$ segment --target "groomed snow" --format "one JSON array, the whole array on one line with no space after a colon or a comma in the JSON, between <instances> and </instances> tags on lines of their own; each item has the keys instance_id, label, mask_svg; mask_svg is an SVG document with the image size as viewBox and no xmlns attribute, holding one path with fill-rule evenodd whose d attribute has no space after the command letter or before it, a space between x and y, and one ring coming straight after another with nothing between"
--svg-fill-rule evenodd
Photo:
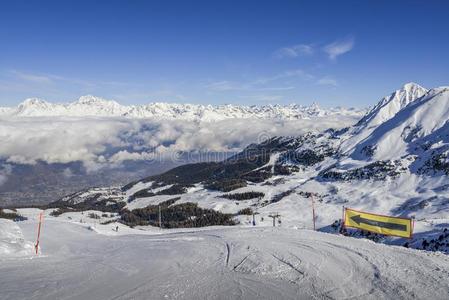
<instances>
[{"instance_id":1,"label":"groomed snow","mask_svg":"<svg viewBox=\"0 0 449 300\"><path fill-rule=\"evenodd\" d=\"M449 292L449 256L437 253L431 253L378 244L365 240L349 238L306 230L278 228L256 228L224 227L162 232L157 229L146 231L132 230L134 234L115 236L99 234L85 225L47 218L42 236L42 255L29 260L17 259L2 260L0 267L0 287L2 299L307 299L314 298L349 299L446 299ZM18 223L27 239L34 237L36 222L31 220Z\"/></svg>"}]
</instances>

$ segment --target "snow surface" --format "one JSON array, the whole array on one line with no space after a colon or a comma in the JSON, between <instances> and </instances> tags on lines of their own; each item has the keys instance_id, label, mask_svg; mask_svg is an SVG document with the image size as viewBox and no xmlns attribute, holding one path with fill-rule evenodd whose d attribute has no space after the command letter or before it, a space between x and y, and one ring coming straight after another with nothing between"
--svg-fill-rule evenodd
<instances>
[{"instance_id":1,"label":"snow surface","mask_svg":"<svg viewBox=\"0 0 449 300\"><path fill-rule=\"evenodd\" d=\"M449 256L438 253L433 253L377 244L369 241L304 230L280 228L253 228L231 227L162 231L155 229L148 231L129 229L128 234L116 235L99 234L103 229L93 230L92 225L75 223L56 218L47 217L42 234L42 254L31 259L1 259L0 270L1 299L307 299L314 298L349 299L446 299L449 292ZM18 223L26 238L31 239L35 234L36 222L32 220ZM37 212L28 210L28 216Z\"/></svg>"}]
</instances>

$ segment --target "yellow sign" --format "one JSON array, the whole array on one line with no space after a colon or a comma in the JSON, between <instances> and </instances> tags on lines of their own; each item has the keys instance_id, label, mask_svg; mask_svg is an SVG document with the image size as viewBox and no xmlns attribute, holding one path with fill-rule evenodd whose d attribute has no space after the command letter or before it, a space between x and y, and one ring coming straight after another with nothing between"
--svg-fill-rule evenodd
<instances>
[{"instance_id":1,"label":"yellow sign","mask_svg":"<svg viewBox=\"0 0 449 300\"><path fill-rule=\"evenodd\" d=\"M411 238L412 234L412 220L407 218L403 218L374 214L358 211L351 209L345 208L344 225L345 227L349 227L356 228L384 235L388 235L409 238Z\"/></svg>"}]
</instances>

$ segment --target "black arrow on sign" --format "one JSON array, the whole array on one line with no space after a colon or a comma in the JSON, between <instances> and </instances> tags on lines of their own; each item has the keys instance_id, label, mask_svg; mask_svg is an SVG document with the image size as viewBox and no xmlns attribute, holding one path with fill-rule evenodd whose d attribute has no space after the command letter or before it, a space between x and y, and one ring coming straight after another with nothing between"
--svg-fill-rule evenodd
<instances>
[{"instance_id":1,"label":"black arrow on sign","mask_svg":"<svg viewBox=\"0 0 449 300\"><path fill-rule=\"evenodd\" d=\"M402 224L391 223L378 221L368 219L364 218L359 215L357 215L350 218L359 225L362 223L373 226L380 227L393 230L406 231L407 231L407 226Z\"/></svg>"}]
</instances>

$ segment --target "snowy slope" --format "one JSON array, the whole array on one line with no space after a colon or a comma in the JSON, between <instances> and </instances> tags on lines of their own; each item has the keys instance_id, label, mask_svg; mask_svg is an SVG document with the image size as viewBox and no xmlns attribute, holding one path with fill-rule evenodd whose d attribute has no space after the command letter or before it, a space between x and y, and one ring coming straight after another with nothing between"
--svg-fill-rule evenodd
<instances>
[{"instance_id":1,"label":"snowy slope","mask_svg":"<svg viewBox=\"0 0 449 300\"><path fill-rule=\"evenodd\" d=\"M0 219L0 260L5 259L19 257L29 257L34 255L34 243L25 240L20 227L14 222L10 220L4 219Z\"/></svg>"},{"instance_id":2,"label":"snowy slope","mask_svg":"<svg viewBox=\"0 0 449 300\"><path fill-rule=\"evenodd\" d=\"M271 105L259 106L221 105L217 106L207 105L182 104L166 103L153 103L145 105L135 106L124 106L114 101L88 95L80 97L77 101L66 104L53 104L41 99L32 98L26 100L16 108L4 108L0 109L0 115L9 116L27 117L48 116L60 116L83 117L89 116L110 117L124 116L130 118L178 119L182 120L199 121L214 121L235 118L245 119L249 118L264 119L278 119L293 120L327 116L328 115L361 116L365 111L362 109L348 109L339 107L328 109L321 109L316 103L309 106L303 106L294 104L290 105Z\"/></svg>"},{"instance_id":3,"label":"snowy slope","mask_svg":"<svg viewBox=\"0 0 449 300\"><path fill-rule=\"evenodd\" d=\"M401 89L397 90L390 95L385 97L378 102L356 125L362 127L372 127L377 126L390 119L398 112L402 109L408 105L421 97L426 94L428 90L415 83L406 83Z\"/></svg>"},{"instance_id":4,"label":"snowy slope","mask_svg":"<svg viewBox=\"0 0 449 300\"><path fill-rule=\"evenodd\" d=\"M0 263L0 287L3 299L169 299L322 299L447 299L448 291L449 258L444 255L376 244L372 242L304 230L268 228L226 228L152 235L135 229L133 235L115 236L100 235L83 225L47 219L41 242L44 257L31 260L7 260ZM33 235L36 223L28 221L19 224L27 237Z\"/></svg>"},{"instance_id":5,"label":"snowy slope","mask_svg":"<svg viewBox=\"0 0 449 300\"><path fill-rule=\"evenodd\" d=\"M356 125L351 128L348 134L350 138L349 140L342 143L341 148L341 152L346 153L349 151L357 144L369 136L375 128L394 117L398 112L426 94L428 90L414 83L407 83L402 88L397 90L390 95L384 97L364 116L359 121Z\"/></svg>"},{"instance_id":6,"label":"snowy slope","mask_svg":"<svg viewBox=\"0 0 449 300\"><path fill-rule=\"evenodd\" d=\"M377 160L382 159L397 159L409 154L418 154L424 152L426 149L415 149L418 147L425 144L429 147L435 146L441 148L449 142L448 136L449 132L449 88L438 88L431 90L424 96L403 109L392 118L378 126L363 142L358 144L354 151L353 156L358 157L364 147L370 147L376 150L372 155L373 159Z\"/></svg>"}]
</instances>

